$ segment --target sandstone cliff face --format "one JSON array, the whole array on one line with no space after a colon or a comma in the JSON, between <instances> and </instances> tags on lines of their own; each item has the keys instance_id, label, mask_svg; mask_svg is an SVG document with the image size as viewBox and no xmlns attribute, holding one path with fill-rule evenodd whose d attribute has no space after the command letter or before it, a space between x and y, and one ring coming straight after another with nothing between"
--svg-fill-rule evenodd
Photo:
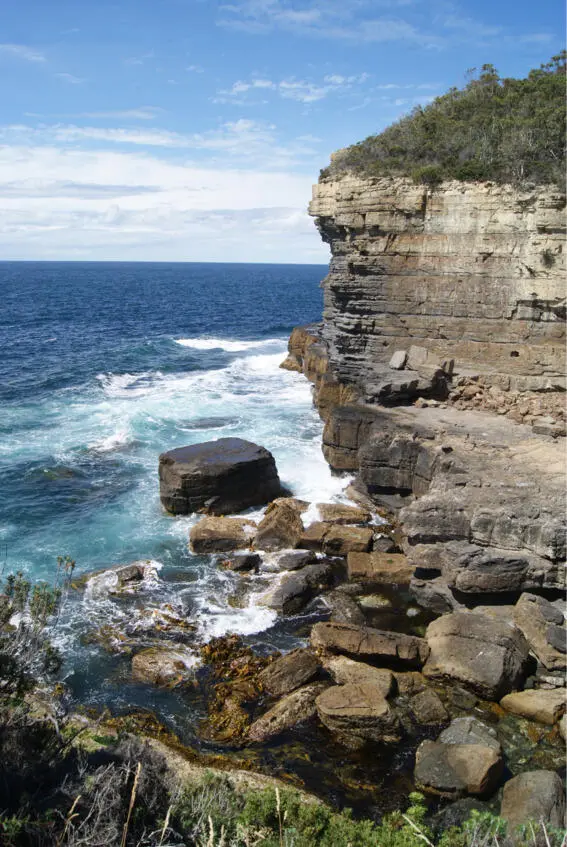
<instances>
[{"instance_id":1,"label":"sandstone cliff face","mask_svg":"<svg viewBox=\"0 0 567 847\"><path fill-rule=\"evenodd\" d=\"M315 186L310 211L333 254L325 286L323 324L294 330L285 367L302 371L314 384L315 402L325 422L322 450L333 470L357 472L355 486L363 495L398 511L404 550L415 570L412 586L418 602L444 612L483 594L507 595L527 590L565 590L565 455L559 436L565 433L565 197L547 186L521 191L505 185L448 182L433 191L403 178L363 179L349 176Z\"/></svg>"},{"instance_id":2,"label":"sandstone cliff face","mask_svg":"<svg viewBox=\"0 0 567 847\"><path fill-rule=\"evenodd\" d=\"M437 370L453 370L456 375L481 375L486 383L505 390L538 391L565 388L564 326L565 312L565 197L547 186L522 191L496 184L448 182L433 190L399 177L364 179L350 176L315 185L310 209L323 238L333 251L329 274L324 282L325 300L323 336L334 375L340 382L355 385L365 400L393 398L423 393ZM397 374L386 366L397 349L409 352L406 368Z\"/></svg>"}]
</instances>

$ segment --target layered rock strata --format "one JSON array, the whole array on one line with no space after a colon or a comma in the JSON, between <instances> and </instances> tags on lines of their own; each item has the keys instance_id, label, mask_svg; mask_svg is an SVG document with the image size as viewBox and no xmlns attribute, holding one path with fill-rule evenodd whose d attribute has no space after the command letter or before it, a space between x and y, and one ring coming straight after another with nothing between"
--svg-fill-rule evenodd
<instances>
[{"instance_id":1,"label":"layered rock strata","mask_svg":"<svg viewBox=\"0 0 567 847\"><path fill-rule=\"evenodd\" d=\"M558 436L565 434L565 245L564 196L549 186L523 189L485 183L446 183L433 190L398 177L363 179L348 175L337 181L324 181L315 187L310 211L333 256L324 284L324 321L319 325L297 328L290 339L287 367L303 372L314 384L314 400L324 421L323 452L333 470L358 472L355 488L364 497L399 512L401 543L413 571L412 588L419 601L440 613L472 604L479 595L565 589L565 456Z\"/></svg>"}]
</instances>

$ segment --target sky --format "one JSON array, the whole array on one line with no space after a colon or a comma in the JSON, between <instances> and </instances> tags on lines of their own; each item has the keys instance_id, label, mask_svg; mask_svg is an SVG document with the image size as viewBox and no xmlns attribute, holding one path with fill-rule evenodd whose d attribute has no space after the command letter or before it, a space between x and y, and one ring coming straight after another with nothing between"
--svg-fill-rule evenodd
<instances>
[{"instance_id":1,"label":"sky","mask_svg":"<svg viewBox=\"0 0 567 847\"><path fill-rule=\"evenodd\" d=\"M522 76L563 48L564 8L562 0L333 0L23 0L3 0L0 29L0 259L272 262L325 263L329 255L306 211L314 182L333 151L377 132L419 104L425 105L452 85L463 86L468 69L492 62L504 76Z\"/></svg>"}]
</instances>

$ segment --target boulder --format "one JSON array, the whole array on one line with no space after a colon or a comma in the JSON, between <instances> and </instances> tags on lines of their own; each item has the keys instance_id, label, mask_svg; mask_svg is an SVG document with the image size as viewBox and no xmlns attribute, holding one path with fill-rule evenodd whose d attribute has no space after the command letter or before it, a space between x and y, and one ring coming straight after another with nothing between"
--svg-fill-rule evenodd
<instances>
[{"instance_id":1,"label":"boulder","mask_svg":"<svg viewBox=\"0 0 567 847\"><path fill-rule=\"evenodd\" d=\"M281 657L265 668L258 676L258 681L264 691L275 697L280 697L287 694L312 680L317 674L320 668L319 661L311 650L299 648Z\"/></svg>"},{"instance_id":2,"label":"boulder","mask_svg":"<svg viewBox=\"0 0 567 847\"><path fill-rule=\"evenodd\" d=\"M491 747L478 744L445 744L438 741L423 741L417 749L414 776L416 784L422 790L444 797L453 798L467 794L482 795L491 793L497 786L503 773L503 761L500 753Z\"/></svg>"},{"instance_id":3,"label":"boulder","mask_svg":"<svg viewBox=\"0 0 567 847\"><path fill-rule=\"evenodd\" d=\"M327 560L322 560L314 564L305 566L301 569L282 576L279 583L260 598L260 603L285 615L297 613L315 596L321 591L332 586L337 578L337 568L334 562Z\"/></svg>"},{"instance_id":4,"label":"boulder","mask_svg":"<svg viewBox=\"0 0 567 847\"><path fill-rule=\"evenodd\" d=\"M565 654L567 641L567 631L564 625L564 615L546 599L529 593L523 593L514 608L513 617L515 625L521 630L529 644L532 651L547 670L565 670L567 658Z\"/></svg>"},{"instance_id":5,"label":"boulder","mask_svg":"<svg viewBox=\"0 0 567 847\"><path fill-rule=\"evenodd\" d=\"M409 564L406 556L402 554L375 552L370 553L350 552L347 559L349 579L367 579L378 584L409 584L414 571L413 565Z\"/></svg>"},{"instance_id":6,"label":"boulder","mask_svg":"<svg viewBox=\"0 0 567 847\"><path fill-rule=\"evenodd\" d=\"M317 712L315 704L317 696L327 687L327 683L314 683L302 687L286 695L274 706L251 725L248 734L249 741L263 742L282 733L315 716Z\"/></svg>"},{"instance_id":7,"label":"boulder","mask_svg":"<svg viewBox=\"0 0 567 847\"><path fill-rule=\"evenodd\" d=\"M363 662L355 661L345 656L324 657L322 663L337 685L357 684L370 685L379 690L382 697L387 698L392 692L394 688L394 678L392 673L386 669L374 667Z\"/></svg>"},{"instance_id":8,"label":"boulder","mask_svg":"<svg viewBox=\"0 0 567 847\"><path fill-rule=\"evenodd\" d=\"M439 736L438 741L447 744L457 744L464 745L469 744L480 745L493 748L497 752L501 753L501 746L498 740L496 730L492 727L488 726L473 716L467 716L454 719L446 729Z\"/></svg>"},{"instance_id":9,"label":"boulder","mask_svg":"<svg viewBox=\"0 0 567 847\"><path fill-rule=\"evenodd\" d=\"M453 593L442 576L438 576L429 579L419 578L415 575L411 578L410 585L410 593L421 607L428 609L439 615L451 612L462 607L460 603L456 600Z\"/></svg>"},{"instance_id":10,"label":"boulder","mask_svg":"<svg viewBox=\"0 0 567 847\"><path fill-rule=\"evenodd\" d=\"M323 541L323 550L327 555L336 556L345 556L353 552L367 552L371 548L373 537L373 529L366 527L356 527L337 525L332 525L325 534Z\"/></svg>"},{"instance_id":11,"label":"boulder","mask_svg":"<svg viewBox=\"0 0 567 847\"><path fill-rule=\"evenodd\" d=\"M300 512L294 504L285 498L269 505L264 516L259 525L255 538L255 546L259 549L270 551L296 547L303 532L303 525Z\"/></svg>"},{"instance_id":12,"label":"boulder","mask_svg":"<svg viewBox=\"0 0 567 847\"><path fill-rule=\"evenodd\" d=\"M497 700L510 691L520 686L524 677L529 648L525 639L519 631L500 621L467 612L456 612L443 616L432 622L427 629L426 639L431 652L423 669L425 676L436 679L453 679L461 682L488 699Z\"/></svg>"},{"instance_id":13,"label":"boulder","mask_svg":"<svg viewBox=\"0 0 567 847\"><path fill-rule=\"evenodd\" d=\"M262 562L261 556L259 554L251 552L243 552L239 553L235 553L229 558L224 559L221 564L228 569L237 572L258 572Z\"/></svg>"},{"instance_id":14,"label":"boulder","mask_svg":"<svg viewBox=\"0 0 567 847\"><path fill-rule=\"evenodd\" d=\"M251 442L238 438L223 438L218 440L182 447L163 453L159 458L160 499L165 509L172 514L188 514L201 510L213 515L223 515L242 511L250 507L262 505L282 495L282 488L273 456L268 450Z\"/></svg>"},{"instance_id":15,"label":"boulder","mask_svg":"<svg viewBox=\"0 0 567 847\"><path fill-rule=\"evenodd\" d=\"M372 514L366 510L356 506L337 504L331 504L325 503L316 505L323 522L334 524L353 525L369 523Z\"/></svg>"},{"instance_id":16,"label":"boulder","mask_svg":"<svg viewBox=\"0 0 567 847\"><path fill-rule=\"evenodd\" d=\"M410 666L420 666L427 660L428 648L424 639L395 632L383 631L367 627L327 622L316 623L311 632L311 644L313 648L324 652L341 653L356 657L406 664Z\"/></svg>"},{"instance_id":17,"label":"boulder","mask_svg":"<svg viewBox=\"0 0 567 847\"><path fill-rule=\"evenodd\" d=\"M407 359L407 352L404 350L400 350L394 352L390 359L389 363L389 367L395 370L402 370L405 366Z\"/></svg>"},{"instance_id":18,"label":"boulder","mask_svg":"<svg viewBox=\"0 0 567 847\"><path fill-rule=\"evenodd\" d=\"M132 673L133 679L139 682L149 683L160 686L173 687L188 680L193 674L193 669L197 662L195 655L188 650L181 647L177 648L169 647L152 647L141 651L132 658Z\"/></svg>"},{"instance_id":19,"label":"boulder","mask_svg":"<svg viewBox=\"0 0 567 847\"><path fill-rule=\"evenodd\" d=\"M341 741L345 742L350 746L359 747L368 741L392 743L401 739L401 728L399 720L382 694L380 686L368 682L366 683L350 683L328 688L316 698L317 712L322 723Z\"/></svg>"},{"instance_id":20,"label":"boulder","mask_svg":"<svg viewBox=\"0 0 567 847\"><path fill-rule=\"evenodd\" d=\"M208 554L218 552L228 552L240 549L249 548L256 528L255 523L247 519L206 516L191 528L190 535L190 549L197 554Z\"/></svg>"},{"instance_id":21,"label":"boulder","mask_svg":"<svg viewBox=\"0 0 567 847\"><path fill-rule=\"evenodd\" d=\"M519 692L514 692L504 697L500 702L501 707L514 714L543 723L551 725L559 721L566 709L566 693L564 688L549 690L527 690Z\"/></svg>"},{"instance_id":22,"label":"boulder","mask_svg":"<svg viewBox=\"0 0 567 847\"><path fill-rule=\"evenodd\" d=\"M316 562L316 555L314 551L297 549L280 555L277 559L277 569L280 571L293 571L298 570L309 564Z\"/></svg>"},{"instance_id":23,"label":"boulder","mask_svg":"<svg viewBox=\"0 0 567 847\"><path fill-rule=\"evenodd\" d=\"M500 812L500 816L508 822L509 831L513 831L519 826L526 824L530 821L537 822L543 821L547 827L556 827L563 830L565 823L565 790L561 779L555 772L547 770L524 772L510 779L504 786Z\"/></svg>"},{"instance_id":24,"label":"boulder","mask_svg":"<svg viewBox=\"0 0 567 847\"><path fill-rule=\"evenodd\" d=\"M313 551L321 552L323 548L324 539L331 525L320 521L318 521L311 524L303 531L298 543L298 547Z\"/></svg>"},{"instance_id":25,"label":"boulder","mask_svg":"<svg viewBox=\"0 0 567 847\"><path fill-rule=\"evenodd\" d=\"M442 701L435 691L429 688L425 688L424 690L412 696L409 701L409 705L417 722L422 725L429 725L433 726L442 724L449 720L449 715Z\"/></svg>"}]
</instances>

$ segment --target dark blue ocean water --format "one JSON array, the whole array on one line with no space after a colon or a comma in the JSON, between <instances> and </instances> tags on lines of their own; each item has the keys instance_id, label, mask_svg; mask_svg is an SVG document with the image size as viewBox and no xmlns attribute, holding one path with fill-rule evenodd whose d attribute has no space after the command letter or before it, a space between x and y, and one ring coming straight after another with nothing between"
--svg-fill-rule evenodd
<instances>
[{"instance_id":1,"label":"dark blue ocean water","mask_svg":"<svg viewBox=\"0 0 567 847\"><path fill-rule=\"evenodd\" d=\"M320 319L323 302L319 284L327 269L323 266L196 264L0 263L0 401L0 559L4 572L21 569L36 578L53 578L57 555L70 555L81 573L141 559L153 561L157 573L135 610L121 603L105 603L83 595L70 599L56 638L68 657L67 672L84 689L100 689L104 662L96 648L80 646L87 630L108 622L117 624L137 613L167 603L198 626L200 638L232 631L269 639L276 615L256 600L267 584L264 577L236 604L232 595L241 590L236 575L220 570L215 562L189 553L186 540L195 517L173 518L164 514L159 501L157 467L158 453L176 446L237 434L267 446L275 455L281 478L298 495L317 502L340 494L345 482L332 477L320 453L321 423L312 405L310 387L302 376L279 369L292 326ZM115 688L126 702L132 702L133 692Z\"/></svg>"}]
</instances>

